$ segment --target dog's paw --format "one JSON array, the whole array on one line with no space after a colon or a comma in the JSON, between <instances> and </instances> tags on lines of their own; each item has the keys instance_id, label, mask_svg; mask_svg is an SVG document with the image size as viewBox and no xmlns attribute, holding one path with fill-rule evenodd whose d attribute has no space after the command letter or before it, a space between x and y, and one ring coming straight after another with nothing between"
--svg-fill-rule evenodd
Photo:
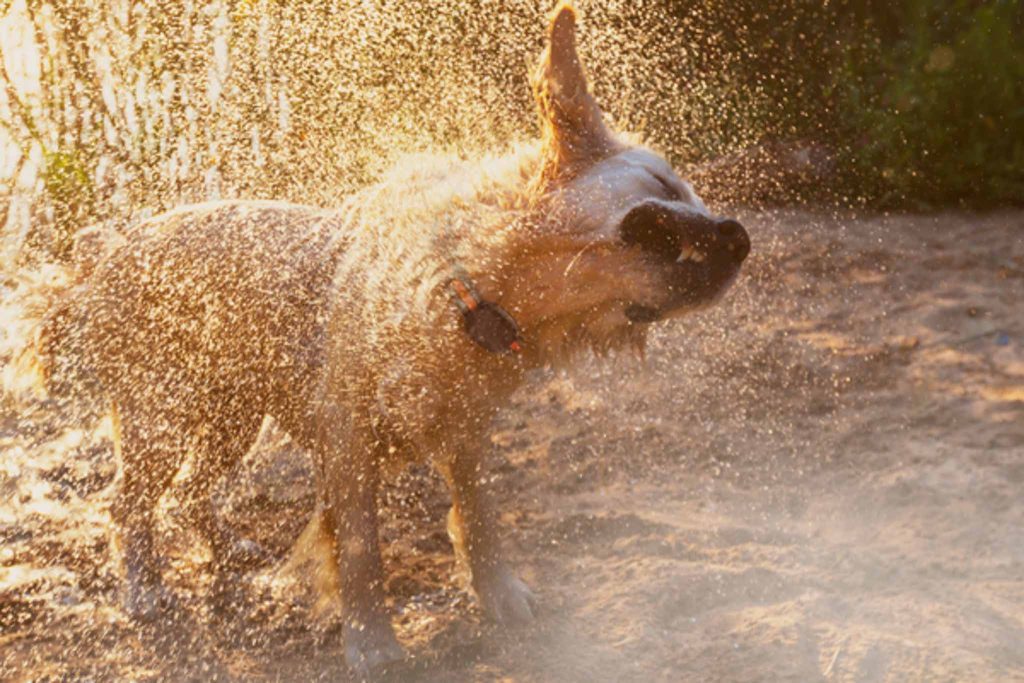
<instances>
[{"instance_id":1,"label":"dog's paw","mask_svg":"<svg viewBox=\"0 0 1024 683\"><path fill-rule=\"evenodd\" d=\"M502 626L509 627L521 626L532 621L537 613L538 600L529 587L507 568L502 567L494 571L492 576L482 578L477 582L476 591L485 614Z\"/></svg>"},{"instance_id":2,"label":"dog's paw","mask_svg":"<svg viewBox=\"0 0 1024 683\"><path fill-rule=\"evenodd\" d=\"M343 632L346 663L358 680L366 681L387 673L389 668L405 659L406 653L397 640L389 623L384 623L374 626L349 622L345 626Z\"/></svg>"}]
</instances>

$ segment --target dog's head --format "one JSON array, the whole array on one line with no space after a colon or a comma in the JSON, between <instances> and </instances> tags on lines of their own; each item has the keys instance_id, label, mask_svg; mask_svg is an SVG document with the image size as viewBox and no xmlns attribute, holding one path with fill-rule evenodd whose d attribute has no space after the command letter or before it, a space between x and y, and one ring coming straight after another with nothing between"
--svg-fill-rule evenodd
<instances>
[{"instance_id":1,"label":"dog's head","mask_svg":"<svg viewBox=\"0 0 1024 683\"><path fill-rule=\"evenodd\" d=\"M704 307L716 301L735 279L751 245L746 231L736 220L714 216L664 159L648 149L625 142L610 132L589 89L576 49L574 10L563 1L552 16L547 45L533 80L543 130L543 154L537 183L547 219L531 249L536 258L525 258L534 281L535 301L522 303L527 317L559 336L578 335L599 348L642 336L645 325Z\"/></svg>"}]
</instances>

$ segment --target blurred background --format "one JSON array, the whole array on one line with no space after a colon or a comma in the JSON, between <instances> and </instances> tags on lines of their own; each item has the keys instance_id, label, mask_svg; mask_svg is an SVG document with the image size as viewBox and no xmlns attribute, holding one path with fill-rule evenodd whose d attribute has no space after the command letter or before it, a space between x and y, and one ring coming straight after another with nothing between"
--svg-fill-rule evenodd
<instances>
[{"instance_id":1,"label":"blurred background","mask_svg":"<svg viewBox=\"0 0 1024 683\"><path fill-rule=\"evenodd\" d=\"M0 4L0 205L5 261L64 257L74 230L96 221L129 220L182 203L220 197L268 197L328 205L381 173L400 153L439 148L470 154L536 135L526 68L540 50L546 2L416 1L385 5L349 0L3 0ZM581 46L599 99L617 128L639 132L692 178L711 203L830 203L916 209L1021 203L1024 193L1024 5L1014 0L745 0L582 2Z\"/></svg>"}]
</instances>

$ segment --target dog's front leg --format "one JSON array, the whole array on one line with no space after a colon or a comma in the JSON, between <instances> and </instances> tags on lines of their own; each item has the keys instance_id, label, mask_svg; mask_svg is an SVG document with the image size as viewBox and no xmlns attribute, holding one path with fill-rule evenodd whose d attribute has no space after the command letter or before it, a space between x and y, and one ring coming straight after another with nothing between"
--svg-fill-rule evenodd
<instances>
[{"instance_id":1,"label":"dog's front leg","mask_svg":"<svg viewBox=\"0 0 1024 683\"><path fill-rule=\"evenodd\" d=\"M475 449L463 448L456 452L443 469L452 494L453 502L448 521L448 531L461 561L467 563L472 574L472 585L485 612L499 623L508 626L523 624L532 620L536 609L536 598L530 590L504 562L497 536L496 513L480 483L482 475L480 460Z\"/></svg>"},{"instance_id":2,"label":"dog's front leg","mask_svg":"<svg viewBox=\"0 0 1024 683\"><path fill-rule=\"evenodd\" d=\"M377 440L360 428L340 409L329 409L323 417L323 429L318 456L320 473L319 494L322 500L324 520L334 533L344 618L345 655L347 663L362 679L405 656L396 639L385 603L383 568L379 545L377 511L380 459L386 456Z\"/></svg>"}]
</instances>

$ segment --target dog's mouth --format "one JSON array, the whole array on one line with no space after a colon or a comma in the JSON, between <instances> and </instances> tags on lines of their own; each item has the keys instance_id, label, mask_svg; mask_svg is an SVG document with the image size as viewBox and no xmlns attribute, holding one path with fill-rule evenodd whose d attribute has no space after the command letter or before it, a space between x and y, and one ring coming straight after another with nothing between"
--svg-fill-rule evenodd
<instances>
[{"instance_id":1,"label":"dog's mouth","mask_svg":"<svg viewBox=\"0 0 1024 683\"><path fill-rule=\"evenodd\" d=\"M664 301L655 303L634 301L628 303L623 310L625 316L632 324L649 324L706 307L719 299L729 288L740 269L739 259L717 255L691 254L693 250L684 248L683 253L666 274L667 285Z\"/></svg>"},{"instance_id":2,"label":"dog's mouth","mask_svg":"<svg viewBox=\"0 0 1024 683\"><path fill-rule=\"evenodd\" d=\"M665 300L656 303L636 301L629 302L623 310L629 322L638 325L645 325L706 307L714 303L730 288L739 270L739 263L718 258L685 258L685 253L671 268L666 277L667 283Z\"/></svg>"}]
</instances>

